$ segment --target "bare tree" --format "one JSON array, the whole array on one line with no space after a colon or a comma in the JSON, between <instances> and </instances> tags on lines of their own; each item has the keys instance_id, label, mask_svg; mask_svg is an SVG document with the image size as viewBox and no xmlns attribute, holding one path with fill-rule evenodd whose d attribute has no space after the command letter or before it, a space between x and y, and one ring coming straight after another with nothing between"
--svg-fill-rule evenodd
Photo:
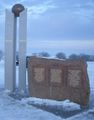
<instances>
[{"instance_id":1,"label":"bare tree","mask_svg":"<svg viewBox=\"0 0 94 120\"><path fill-rule=\"evenodd\" d=\"M47 52L40 52L39 55L41 57L50 57L50 54Z\"/></svg>"},{"instance_id":2,"label":"bare tree","mask_svg":"<svg viewBox=\"0 0 94 120\"><path fill-rule=\"evenodd\" d=\"M62 59L66 59L66 57L65 53L61 52L60 52L56 54L56 58Z\"/></svg>"},{"instance_id":3,"label":"bare tree","mask_svg":"<svg viewBox=\"0 0 94 120\"><path fill-rule=\"evenodd\" d=\"M71 54L69 57L69 59L79 59L79 56L75 54Z\"/></svg>"}]
</instances>

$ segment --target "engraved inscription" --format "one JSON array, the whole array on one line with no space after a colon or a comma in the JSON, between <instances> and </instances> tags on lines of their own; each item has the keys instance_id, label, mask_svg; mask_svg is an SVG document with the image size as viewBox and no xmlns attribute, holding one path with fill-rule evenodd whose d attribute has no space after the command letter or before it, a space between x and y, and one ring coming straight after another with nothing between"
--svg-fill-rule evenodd
<instances>
[{"instance_id":1,"label":"engraved inscription","mask_svg":"<svg viewBox=\"0 0 94 120\"><path fill-rule=\"evenodd\" d=\"M44 74L45 76L44 72L44 68L34 68L34 79L38 82L40 82L44 81Z\"/></svg>"},{"instance_id":2,"label":"engraved inscription","mask_svg":"<svg viewBox=\"0 0 94 120\"><path fill-rule=\"evenodd\" d=\"M81 74L80 76L81 71L79 70L68 70L68 82L69 86L74 87L76 87L80 85Z\"/></svg>"},{"instance_id":3,"label":"engraved inscription","mask_svg":"<svg viewBox=\"0 0 94 120\"><path fill-rule=\"evenodd\" d=\"M59 69L51 69L51 82L61 83L61 74L63 72Z\"/></svg>"}]
</instances>

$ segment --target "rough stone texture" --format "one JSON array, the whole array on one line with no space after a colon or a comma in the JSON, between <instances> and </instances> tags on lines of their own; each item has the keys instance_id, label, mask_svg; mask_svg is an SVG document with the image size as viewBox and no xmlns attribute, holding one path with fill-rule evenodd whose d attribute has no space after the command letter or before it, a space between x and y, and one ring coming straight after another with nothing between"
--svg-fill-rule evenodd
<instances>
[{"instance_id":1,"label":"rough stone texture","mask_svg":"<svg viewBox=\"0 0 94 120\"><path fill-rule=\"evenodd\" d=\"M34 68L34 80L38 81L36 82L40 82L44 81L44 68Z\"/></svg>"},{"instance_id":2,"label":"rough stone texture","mask_svg":"<svg viewBox=\"0 0 94 120\"><path fill-rule=\"evenodd\" d=\"M81 75L81 71L79 70L68 70L68 78L69 86L72 87L79 87L80 83Z\"/></svg>"},{"instance_id":3,"label":"rough stone texture","mask_svg":"<svg viewBox=\"0 0 94 120\"><path fill-rule=\"evenodd\" d=\"M86 105L88 105L89 99L90 89L89 85L89 81L87 71L87 65L85 61L81 59L79 60L66 60L66 61L50 59L42 58L31 57L28 61L28 74L29 90L30 96L42 98L60 100L69 99L74 102L78 103L85 106Z\"/></svg>"},{"instance_id":4,"label":"rough stone texture","mask_svg":"<svg viewBox=\"0 0 94 120\"><path fill-rule=\"evenodd\" d=\"M61 75L62 71L59 69L51 69L51 82L55 83L53 82L60 83L61 83Z\"/></svg>"}]
</instances>

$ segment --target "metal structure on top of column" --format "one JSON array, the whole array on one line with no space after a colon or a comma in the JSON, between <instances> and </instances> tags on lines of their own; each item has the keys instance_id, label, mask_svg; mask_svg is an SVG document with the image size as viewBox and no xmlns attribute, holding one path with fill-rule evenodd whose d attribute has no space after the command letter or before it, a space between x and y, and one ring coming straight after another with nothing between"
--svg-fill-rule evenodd
<instances>
[{"instance_id":1,"label":"metal structure on top of column","mask_svg":"<svg viewBox=\"0 0 94 120\"><path fill-rule=\"evenodd\" d=\"M5 18L5 88L6 90L10 90L11 92L15 91L16 85L16 51L17 37L17 33L20 33L18 34L19 36L19 54L18 52L19 56L19 80L18 84L19 92L25 92L26 86L26 46L27 30L27 9L25 9L23 5L19 4L15 4L12 8L12 10L10 10L6 9ZM17 29L17 24L19 21L19 29ZM19 17L19 19L16 18ZM18 32L16 31L19 30Z\"/></svg>"}]
</instances>

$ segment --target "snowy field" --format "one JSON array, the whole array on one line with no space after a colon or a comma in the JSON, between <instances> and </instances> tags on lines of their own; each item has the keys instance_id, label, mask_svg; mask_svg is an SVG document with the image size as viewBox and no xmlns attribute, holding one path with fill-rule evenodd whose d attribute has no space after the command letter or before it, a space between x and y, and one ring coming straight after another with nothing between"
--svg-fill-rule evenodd
<instances>
[{"instance_id":1,"label":"snowy field","mask_svg":"<svg viewBox=\"0 0 94 120\"><path fill-rule=\"evenodd\" d=\"M94 120L94 66L94 62L88 62L88 73L90 81L90 85L91 91L90 99L89 108L85 110L82 110L80 107L80 105L73 103L68 100L62 101L61 102L50 100L45 100L34 98L24 98L20 100L14 98L9 96L10 92L9 94L8 91L4 91L4 63L2 60L0 63L0 120L66 120L64 119L69 120ZM36 107L36 104L40 105L49 106L57 108L57 110L63 110L62 115L62 117L57 114L53 114L52 112L47 112L47 110L40 109ZM76 111L81 111L77 113L79 114L71 115L71 117L63 117L63 114L68 114L70 112L71 114L75 112ZM59 112L57 111L56 111L57 113ZM33 107L32 105L33 102ZM34 106L35 104L35 108Z\"/></svg>"}]
</instances>

